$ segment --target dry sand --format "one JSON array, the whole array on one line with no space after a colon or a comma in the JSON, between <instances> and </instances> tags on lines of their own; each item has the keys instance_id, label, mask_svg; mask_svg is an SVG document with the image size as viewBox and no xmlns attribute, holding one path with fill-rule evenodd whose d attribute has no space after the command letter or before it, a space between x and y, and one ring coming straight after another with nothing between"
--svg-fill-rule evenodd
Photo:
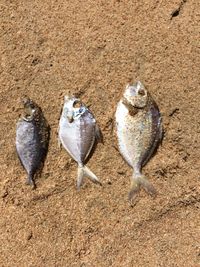
<instances>
[{"instance_id":1,"label":"dry sand","mask_svg":"<svg viewBox=\"0 0 200 267\"><path fill-rule=\"evenodd\" d=\"M0 52L1 56L0 69L0 119L1 123L0 142L0 205L1 209L0 224L0 266L5 267L55 267L112 267L168 266L193 267L200 267L200 189L199 185L200 125L200 2L196 0L159 1L151 0L72 1L0 0ZM115 141L112 130L113 115L126 83L140 79L145 84L158 104L163 116L165 135L162 145L143 171L159 192L155 200L142 191L134 208L127 202L131 171L114 147ZM87 180L79 193L76 189L76 177L77 167L64 150L60 151L57 145L57 127L64 94L69 92L78 94L94 113L104 135L104 145L99 144L88 165L95 174L99 176L103 184L102 188ZM41 176L36 180L37 190L33 190L24 184L26 175L18 160L15 150L15 128L19 113L19 98L26 93L41 106L51 126L51 139L47 159Z\"/></svg>"}]
</instances>

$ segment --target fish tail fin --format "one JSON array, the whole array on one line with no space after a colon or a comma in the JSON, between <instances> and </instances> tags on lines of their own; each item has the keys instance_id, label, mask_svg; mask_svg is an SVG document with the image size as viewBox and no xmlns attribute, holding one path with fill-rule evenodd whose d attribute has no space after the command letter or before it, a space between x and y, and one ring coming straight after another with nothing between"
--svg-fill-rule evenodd
<instances>
[{"instance_id":1,"label":"fish tail fin","mask_svg":"<svg viewBox=\"0 0 200 267\"><path fill-rule=\"evenodd\" d=\"M131 190L130 190L128 198L133 201L136 197L139 191L140 191L140 187L144 188L145 191L152 196L156 196L156 189L154 187L148 180L143 174L135 176L134 174L131 180Z\"/></svg>"},{"instance_id":2,"label":"fish tail fin","mask_svg":"<svg viewBox=\"0 0 200 267\"><path fill-rule=\"evenodd\" d=\"M36 187L35 183L33 177L34 179L34 177L33 173L29 173L27 177L26 182L27 185L31 185L34 190Z\"/></svg>"},{"instance_id":3,"label":"fish tail fin","mask_svg":"<svg viewBox=\"0 0 200 267\"><path fill-rule=\"evenodd\" d=\"M78 166L78 170L77 181L77 186L78 190L79 190L83 182L84 175L84 171L82 166Z\"/></svg>"},{"instance_id":4,"label":"fish tail fin","mask_svg":"<svg viewBox=\"0 0 200 267\"><path fill-rule=\"evenodd\" d=\"M94 181L92 182L97 183L101 185L101 183L97 177L88 167L79 165L78 168L77 186L77 187L79 190L82 184L83 184L83 180L84 176L86 176L92 180L90 181Z\"/></svg>"}]
</instances>

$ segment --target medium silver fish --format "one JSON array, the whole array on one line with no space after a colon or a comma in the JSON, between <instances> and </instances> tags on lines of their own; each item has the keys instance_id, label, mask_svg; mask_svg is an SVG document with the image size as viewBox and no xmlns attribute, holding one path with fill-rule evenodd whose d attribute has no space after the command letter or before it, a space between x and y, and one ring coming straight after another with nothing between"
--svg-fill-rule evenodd
<instances>
[{"instance_id":1,"label":"medium silver fish","mask_svg":"<svg viewBox=\"0 0 200 267\"><path fill-rule=\"evenodd\" d=\"M100 183L100 182L96 175L87 167L85 165L86 162L96 141L102 142L102 136L99 128L94 117L87 107L77 98L73 97L65 96L64 104L59 124L59 138L63 146L70 155L78 164L78 171L77 184L78 190L82 184L84 176L86 176L96 183Z\"/></svg>"},{"instance_id":2,"label":"medium silver fish","mask_svg":"<svg viewBox=\"0 0 200 267\"><path fill-rule=\"evenodd\" d=\"M153 186L141 172L142 167L146 164L154 152L162 138L162 129L161 116L157 105L142 83L139 80L136 84L127 86L121 100L119 101L116 112L116 128L120 153L126 161L133 169L133 175L131 178L131 189L129 193L129 199L134 199L139 191L140 187L142 187L151 195L155 195L156 191Z\"/></svg>"},{"instance_id":3,"label":"medium silver fish","mask_svg":"<svg viewBox=\"0 0 200 267\"><path fill-rule=\"evenodd\" d=\"M48 149L49 140L50 136L50 128L44 116L40 107L33 101L27 97L23 97L22 101L24 108L24 115L19 120L17 124L16 137L16 149L20 160L28 175L27 178L27 183L35 187L34 176L37 171L42 165L44 162Z\"/></svg>"}]
</instances>

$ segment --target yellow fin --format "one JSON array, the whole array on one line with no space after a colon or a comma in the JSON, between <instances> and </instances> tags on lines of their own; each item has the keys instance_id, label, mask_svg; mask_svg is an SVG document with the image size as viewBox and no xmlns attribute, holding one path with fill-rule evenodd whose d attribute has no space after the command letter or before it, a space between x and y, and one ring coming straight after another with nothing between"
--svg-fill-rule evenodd
<instances>
[{"instance_id":1,"label":"yellow fin","mask_svg":"<svg viewBox=\"0 0 200 267\"><path fill-rule=\"evenodd\" d=\"M141 174L142 175L140 175L136 177L135 178L134 174L131 180L131 189L128 196L129 200L134 201L138 194L140 190L140 187L144 188L145 191L149 194L154 197L156 196L156 190L153 185L149 182L145 176Z\"/></svg>"}]
</instances>

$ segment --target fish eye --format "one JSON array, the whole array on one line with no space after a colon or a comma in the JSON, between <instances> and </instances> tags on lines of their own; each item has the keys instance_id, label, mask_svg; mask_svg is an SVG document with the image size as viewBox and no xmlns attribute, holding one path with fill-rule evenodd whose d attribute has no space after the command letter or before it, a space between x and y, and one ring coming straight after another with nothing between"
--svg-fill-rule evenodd
<instances>
[{"instance_id":1,"label":"fish eye","mask_svg":"<svg viewBox=\"0 0 200 267\"><path fill-rule=\"evenodd\" d=\"M75 100L73 104L73 107L76 108L80 108L81 106L81 102L79 100Z\"/></svg>"},{"instance_id":2,"label":"fish eye","mask_svg":"<svg viewBox=\"0 0 200 267\"><path fill-rule=\"evenodd\" d=\"M144 96L145 95L145 91L143 89L139 89L138 92L139 95Z\"/></svg>"}]
</instances>

